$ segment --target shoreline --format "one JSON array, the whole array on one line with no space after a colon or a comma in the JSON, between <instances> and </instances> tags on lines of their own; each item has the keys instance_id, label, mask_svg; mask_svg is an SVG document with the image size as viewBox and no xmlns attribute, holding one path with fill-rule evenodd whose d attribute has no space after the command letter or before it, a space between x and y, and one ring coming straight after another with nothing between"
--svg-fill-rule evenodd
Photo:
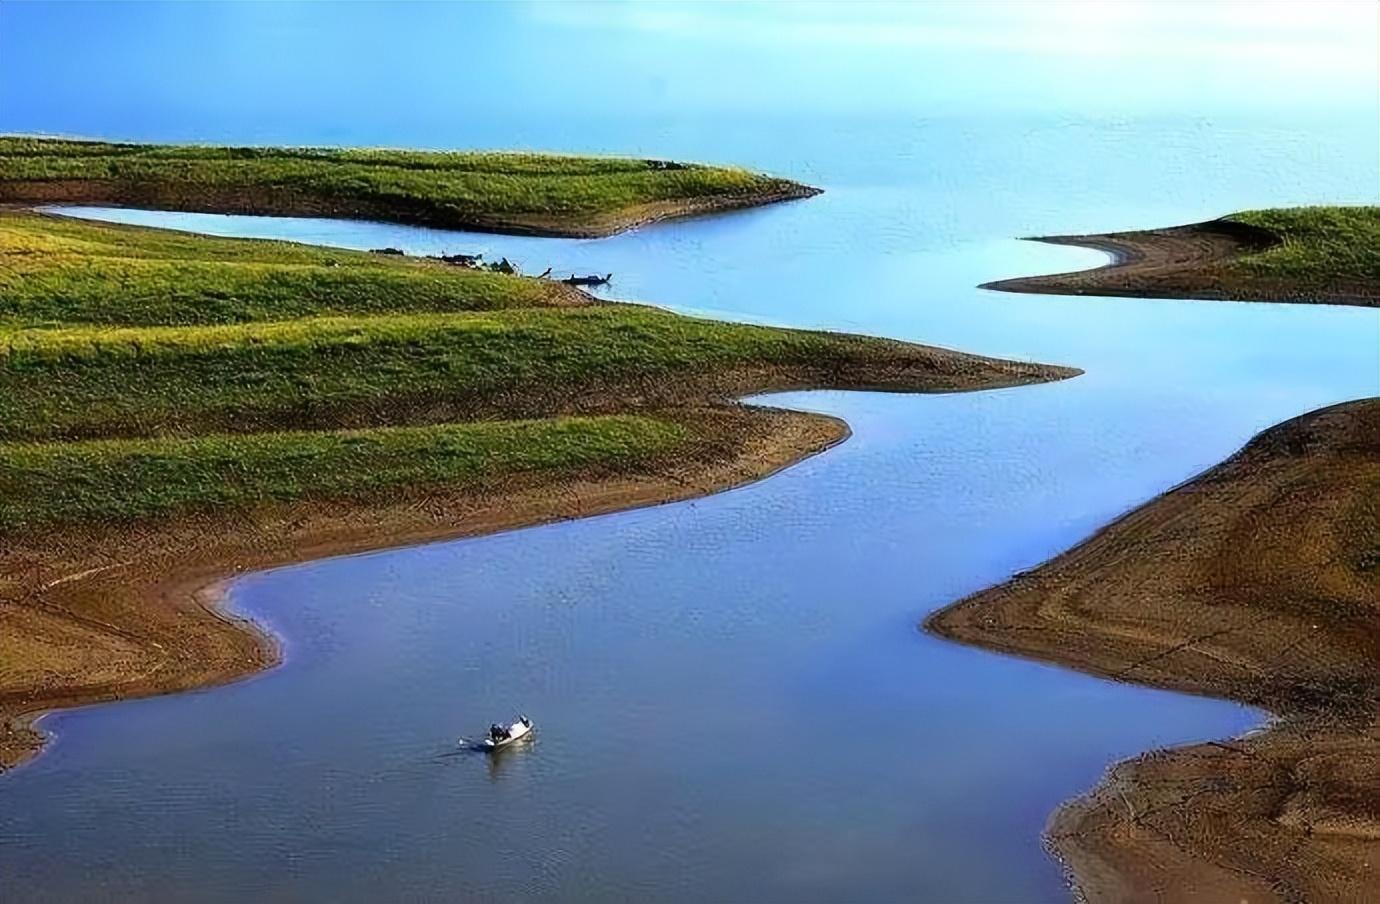
<instances>
[{"instance_id":1,"label":"shoreline","mask_svg":"<svg viewBox=\"0 0 1380 904\"><path fill-rule=\"evenodd\" d=\"M77 204L207 213L364 219L465 231L566 238L602 238L662 220L712 214L817 196L823 189L743 168L648 158L511 151L421 150L396 148L235 146L197 143L166 144L17 134L0 134L0 203Z\"/></svg>"},{"instance_id":2,"label":"shoreline","mask_svg":"<svg viewBox=\"0 0 1380 904\"><path fill-rule=\"evenodd\" d=\"M1064 804L1050 817L1045 839L1087 901L1362 900L1380 889L1380 633L1376 497L1380 499L1380 397L1322 408L1265 430L1229 459L1131 511L1060 556L933 613L923 622L926 631L956 642L1072 668L1106 679L1232 700L1270 712L1264 725L1237 738L1154 751L1114 765L1096 788Z\"/></svg>"},{"instance_id":3,"label":"shoreline","mask_svg":"<svg viewBox=\"0 0 1380 904\"><path fill-rule=\"evenodd\" d=\"M1278 247L1283 240L1267 230L1247 224L1220 219L1174 227L1113 233L1029 237L1031 241L1087 248L1109 254L1113 260L1099 267L1061 273L1003 279L982 284L980 288L1014 293L1178 299L1183 300L1241 301L1347 305L1369 307L1380 306L1380 286L1363 282L1342 282L1311 287L1299 286L1296 281L1253 277L1233 269L1230 265L1252 254Z\"/></svg>"},{"instance_id":4,"label":"shoreline","mask_svg":"<svg viewBox=\"0 0 1380 904\"><path fill-rule=\"evenodd\" d=\"M823 189L795 183L760 191L640 204L591 217L577 224L534 215L492 216L443 216L420 211L409 211L363 199L327 199L289 191L276 191L270 196L252 192L217 192L201 187L195 195L172 195L144 192L137 188L83 180L50 181L1 185L0 206L43 212L45 206L90 206L157 211L232 215L346 219L400 224L455 231L512 236L579 239L606 238L661 222L717 215L814 197L824 193Z\"/></svg>"},{"instance_id":5,"label":"shoreline","mask_svg":"<svg viewBox=\"0 0 1380 904\"><path fill-rule=\"evenodd\" d=\"M228 421L213 408L168 411L130 431L127 421L109 420L58 431L41 421L39 435L17 434L11 441L53 446L90 440L139 443L162 434L215 438L486 422L492 420L628 413L653 415L688 429L686 442L638 463L565 465L505 472L491 462L475 481L367 493L245 497L241 504L200 509L190 505L129 520L118 515L141 500L73 500L107 515L44 522L41 498L0 552L0 769L28 759L42 747L32 722L40 713L73 706L186 690L233 680L271 666L277 655L258 630L222 613L202 591L239 573L324 557L460 537L701 496L760 479L846 439L847 425L826 416L743 405L742 396L791 390L840 389L928 393L991 389L1077 377L1079 369L1012 361L883 339L832 333L806 360L770 350L688 368L648 369L584 382L558 381L451 397L435 394L381 396L358 403L325 396L300 410L248 409ZM88 315L88 332L177 334L176 328L113 325ZM592 301L584 310L638 313L640 306L600 304ZM272 328L233 323L208 327L229 334ZM161 232L143 227L111 227L140 237ZM635 324L655 354L658 334ZM391 267L362 254L360 266ZM182 484L195 502L198 483ZM687 316L684 324L717 323ZM503 324L503 311L489 317Z\"/></svg>"},{"instance_id":6,"label":"shoreline","mask_svg":"<svg viewBox=\"0 0 1380 904\"><path fill-rule=\"evenodd\" d=\"M282 660L280 640L256 621L228 612L224 604L227 587L237 576L303 562L465 538L699 498L757 482L837 445L852 435L846 422L829 415L737 404L704 409L694 416L712 418L729 444L715 456L689 462L667 461L636 473L544 476L511 481L503 488L434 494L382 503L302 503L270 512L191 518L154 528L107 532L89 530L68 549L54 550L37 541L0 557L0 594L0 625L14 619L18 609L35 608L49 617L49 630L61 630L66 619L122 640L128 663L99 682L45 688L29 693L0 687L0 775L41 754L46 737L34 722L58 710L218 686L264 673ZM42 577L26 594L46 599L14 605L15 572ZM220 536L209 545L197 539ZM155 614L148 622L132 616Z\"/></svg>"}]
</instances>

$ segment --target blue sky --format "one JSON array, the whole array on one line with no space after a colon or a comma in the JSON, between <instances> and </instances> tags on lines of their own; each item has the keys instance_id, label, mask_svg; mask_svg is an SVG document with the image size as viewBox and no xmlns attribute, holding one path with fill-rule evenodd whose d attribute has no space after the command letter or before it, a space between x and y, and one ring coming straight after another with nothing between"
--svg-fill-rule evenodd
<instances>
[{"instance_id":1,"label":"blue sky","mask_svg":"<svg viewBox=\"0 0 1380 904\"><path fill-rule=\"evenodd\" d=\"M0 130L163 138L223 137L228 122L250 139L258 133L283 133L302 118L343 122L355 117L409 124L480 117L725 115L939 115L1001 111L1116 116L1172 114L1217 115L1241 111L1337 112L1377 116L1377 4L1372 2L1093 2L839 3L270 3L80 4L0 0Z\"/></svg>"}]
</instances>

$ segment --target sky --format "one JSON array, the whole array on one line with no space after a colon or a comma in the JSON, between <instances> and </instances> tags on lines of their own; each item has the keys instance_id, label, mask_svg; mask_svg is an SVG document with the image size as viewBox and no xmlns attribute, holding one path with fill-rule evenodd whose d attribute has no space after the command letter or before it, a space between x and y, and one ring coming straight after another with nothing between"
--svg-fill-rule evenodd
<instances>
[{"instance_id":1,"label":"sky","mask_svg":"<svg viewBox=\"0 0 1380 904\"><path fill-rule=\"evenodd\" d=\"M345 123L359 117L413 131L429 122L501 117L927 116L1017 112L1084 116L1221 115L1261 110L1377 117L1380 5L1371 0L1222 2L1159 0L865 3L343 3L70 3L0 0L0 130L169 140L282 138L304 119Z\"/></svg>"}]
</instances>

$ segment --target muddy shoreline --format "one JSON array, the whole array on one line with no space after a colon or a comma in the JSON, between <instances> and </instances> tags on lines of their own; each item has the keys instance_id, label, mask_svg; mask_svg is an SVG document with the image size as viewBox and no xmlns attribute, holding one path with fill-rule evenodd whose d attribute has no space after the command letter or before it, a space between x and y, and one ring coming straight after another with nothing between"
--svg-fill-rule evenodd
<instances>
[{"instance_id":1,"label":"muddy shoreline","mask_svg":"<svg viewBox=\"0 0 1380 904\"><path fill-rule=\"evenodd\" d=\"M1058 810L1046 836L1086 901L1364 901L1380 899L1380 613L1380 404L1380 398L1346 403L1306 414L1262 432L1232 458L1130 513L1050 562L934 613L924 626L950 640L1071 667L1114 680L1237 700L1276 715L1269 726L1240 738L1151 753L1115 766L1100 787Z\"/></svg>"},{"instance_id":2,"label":"muddy shoreline","mask_svg":"<svg viewBox=\"0 0 1380 904\"><path fill-rule=\"evenodd\" d=\"M1268 301L1365 306L1380 306L1380 285L1368 282L1326 279L1304 286L1296 280L1271 279L1234 269L1230 264L1244 256L1279 245L1279 239L1264 229L1224 219L1169 228L1115 233L1032 237L1034 241L1096 249L1113 256L1106 266L1081 271L1006 279L983 284L981 288L1018 293L1244 301Z\"/></svg>"},{"instance_id":3,"label":"muddy shoreline","mask_svg":"<svg viewBox=\"0 0 1380 904\"><path fill-rule=\"evenodd\" d=\"M644 465L486 477L466 490L438 487L342 500L311 500L134 523L73 522L4 536L0 552L0 770L29 758L42 747L33 719L55 709L191 689L230 681L271 666L279 654L256 628L222 613L211 587L244 572L324 557L473 535L706 495L767 476L846 438L847 426L830 417L742 405L734 400L758 393L796 389L844 389L913 392L969 391L1064 379L1081 373L1078 369L988 358L932 347L874 340L846 354L798 363L729 365L666 377L653 373L594 386L556 383L499 398L460 395L450 399L395 397L379 402L308 406L256 419L244 416L156 425L162 433L330 429L624 412L649 412L687 426L688 443ZM100 438L149 433L114 422L95 433ZM199 203L226 213L225 198L202 199ZM281 213L255 204L252 213Z\"/></svg>"},{"instance_id":4,"label":"muddy shoreline","mask_svg":"<svg viewBox=\"0 0 1380 904\"><path fill-rule=\"evenodd\" d=\"M43 740L33 721L52 710L220 685L261 672L279 661L278 643L256 625L223 610L224 587L237 575L304 561L484 534L700 497L759 480L840 443L850 435L845 422L829 416L770 408L711 405L688 415L714 427L715 441L699 446L689 458L662 461L636 472L520 477L480 491L423 493L376 503L304 503L230 515L187 518L171 523L104 531L96 527L11 543L0 556L0 715L0 769L13 768L41 751ZM83 647L82 656L71 655L74 643Z\"/></svg>"}]
</instances>

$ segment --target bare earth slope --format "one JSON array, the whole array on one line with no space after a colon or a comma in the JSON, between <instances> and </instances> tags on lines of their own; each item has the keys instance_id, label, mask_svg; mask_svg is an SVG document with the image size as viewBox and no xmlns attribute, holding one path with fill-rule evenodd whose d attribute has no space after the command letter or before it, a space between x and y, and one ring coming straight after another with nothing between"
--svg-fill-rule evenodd
<instances>
[{"instance_id":1,"label":"bare earth slope","mask_svg":"<svg viewBox=\"0 0 1380 904\"><path fill-rule=\"evenodd\" d=\"M1380 398L1315 411L1267 430L1226 462L1127 515L1053 561L933 615L926 627L951 639L1071 666L1118 680L1231 698L1268 709L1280 717L1268 730L1236 740L1150 754L1117 767L1101 787L1055 814L1048 836L1089 901L1297 901L1360 902L1380 900L1380 489Z\"/></svg>"}]
</instances>

